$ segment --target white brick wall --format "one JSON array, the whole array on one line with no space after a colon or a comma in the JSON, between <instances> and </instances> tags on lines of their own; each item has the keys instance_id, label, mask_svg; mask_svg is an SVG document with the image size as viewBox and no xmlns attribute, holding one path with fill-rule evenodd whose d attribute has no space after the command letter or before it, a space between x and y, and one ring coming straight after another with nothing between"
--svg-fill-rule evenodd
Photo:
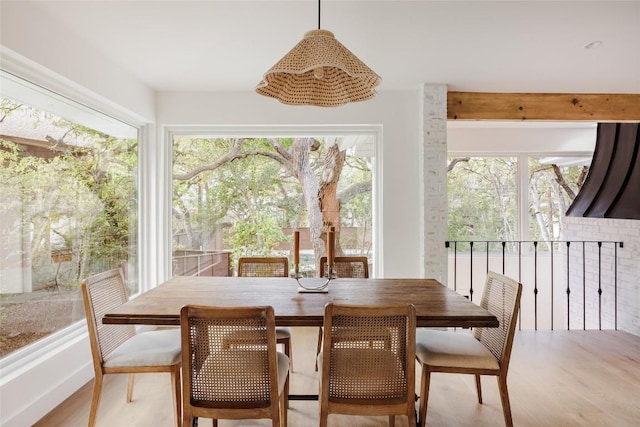
<instances>
[{"instance_id":1,"label":"white brick wall","mask_svg":"<svg viewBox=\"0 0 640 427\"><path fill-rule=\"evenodd\" d=\"M432 277L444 283L447 283L447 253L444 243L447 239L448 216L447 191L447 86L443 84L425 84L423 88L423 130L422 153L423 201L423 211L424 269L425 277Z\"/></svg>"},{"instance_id":2,"label":"white brick wall","mask_svg":"<svg viewBox=\"0 0 640 427\"><path fill-rule=\"evenodd\" d=\"M640 221L634 220L564 217L566 240L622 241L624 248L617 248L618 261L617 266L617 321L618 329L640 336ZM570 270L571 284L571 328L581 328L585 321L587 329L595 329L599 327L598 314L601 306L602 312L602 328L612 328L615 322L613 309L615 302L613 267L603 269L600 279L598 275L598 252L597 245L588 245L584 252L585 266L583 275L582 261L583 253L581 245L572 245L570 250L571 266ZM601 255L603 266L608 265L614 254L613 245L603 244ZM602 291L602 303L599 308L597 294L599 280ZM583 304L583 286L586 291L586 304Z\"/></svg>"}]
</instances>

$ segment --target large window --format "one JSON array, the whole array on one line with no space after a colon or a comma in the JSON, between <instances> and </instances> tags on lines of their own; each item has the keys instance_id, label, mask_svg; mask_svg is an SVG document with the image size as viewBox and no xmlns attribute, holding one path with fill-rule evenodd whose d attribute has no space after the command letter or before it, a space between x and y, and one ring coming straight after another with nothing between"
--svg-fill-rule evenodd
<instances>
[{"instance_id":1,"label":"large window","mask_svg":"<svg viewBox=\"0 0 640 427\"><path fill-rule=\"evenodd\" d=\"M521 156L512 157L475 157L455 156L448 159L449 240L526 240L549 241L564 239L562 219L585 179L590 161L589 157L563 157Z\"/></svg>"},{"instance_id":2,"label":"large window","mask_svg":"<svg viewBox=\"0 0 640 427\"><path fill-rule=\"evenodd\" d=\"M0 99L0 276L0 358L84 318L79 284L89 275L112 268L122 267L126 273L131 293L137 292L137 193L135 177L137 162L137 129L131 127L3 72Z\"/></svg>"},{"instance_id":3,"label":"large window","mask_svg":"<svg viewBox=\"0 0 640 427\"><path fill-rule=\"evenodd\" d=\"M373 255L372 172L374 138L362 135L333 137L309 136L275 137L228 137L173 135L173 273L183 275L233 275L239 256L288 256L292 267L292 231L298 229L301 233L301 272L314 276L319 257L325 255L324 239L327 230L334 226L337 235L336 255L365 255L371 260Z\"/></svg>"}]
</instances>

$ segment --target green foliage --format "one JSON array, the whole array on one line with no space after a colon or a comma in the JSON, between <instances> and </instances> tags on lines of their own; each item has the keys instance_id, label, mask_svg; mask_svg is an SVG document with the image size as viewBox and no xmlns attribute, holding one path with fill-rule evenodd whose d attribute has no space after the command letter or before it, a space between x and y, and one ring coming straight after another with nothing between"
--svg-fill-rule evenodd
<instances>
[{"instance_id":1,"label":"green foliage","mask_svg":"<svg viewBox=\"0 0 640 427\"><path fill-rule=\"evenodd\" d=\"M136 236L136 191L133 172L137 162L137 149L135 141L118 139L40 111L3 99L0 104L5 118L19 112L32 126L63 129L63 137L50 148L57 150L50 159L31 155L19 145L8 141L0 141L0 175L2 194L0 201L0 214L15 221L10 239L19 242L26 238L30 239L28 248L34 270L34 277L49 281L50 250L63 249L74 251L75 279L78 283L94 266L96 270L125 263L133 254L129 251L133 242L129 236ZM24 244L11 244L7 241L8 247L20 247Z\"/></svg>"},{"instance_id":2,"label":"green foliage","mask_svg":"<svg viewBox=\"0 0 640 427\"><path fill-rule=\"evenodd\" d=\"M233 248L232 253L235 259L245 256L271 256L275 250L277 245L282 242L290 241L292 237L283 235L282 229L276 222L274 217L268 214L264 214L244 221L235 222L231 228L227 241L228 246Z\"/></svg>"},{"instance_id":3,"label":"green foliage","mask_svg":"<svg viewBox=\"0 0 640 427\"><path fill-rule=\"evenodd\" d=\"M517 234L518 203L517 192L517 159L513 158L472 158L458 162L448 174L449 210L449 240L517 240L523 238ZM561 166L549 164L541 164L536 158L529 158L528 170L529 174L529 204L528 221L529 235L527 240L545 241L562 239L562 219L574 196L578 193L586 172L582 166Z\"/></svg>"},{"instance_id":4,"label":"green foliage","mask_svg":"<svg viewBox=\"0 0 640 427\"><path fill-rule=\"evenodd\" d=\"M266 138L250 138L242 141L239 158L208 170L204 166L213 165L234 149L238 140L234 138L204 138L178 137L173 140L174 152L174 177L194 170L199 172L189 179L174 179L174 248L207 249L220 249L219 246L209 248L217 232L224 235L224 247L230 249L236 257L246 255L268 255L277 251L277 247L290 243L291 237L283 234L281 228L306 226L303 192L298 179L280 162L273 158L282 158ZM371 194L369 185L368 191L350 199L341 206L343 225L363 227L371 234ZM342 172L339 183L339 191L361 181L371 181L371 172L366 160L348 157L349 161ZM319 148L308 153L313 170L318 175L322 169L327 150L324 144L319 144ZM290 150L294 143L294 138L277 138L277 143L285 150Z\"/></svg>"},{"instance_id":5,"label":"green foliage","mask_svg":"<svg viewBox=\"0 0 640 427\"><path fill-rule=\"evenodd\" d=\"M517 236L516 218L517 208L517 164L515 158L472 158L467 162L458 163L448 175L449 231L448 240L514 240Z\"/></svg>"},{"instance_id":6,"label":"green foliage","mask_svg":"<svg viewBox=\"0 0 640 427\"><path fill-rule=\"evenodd\" d=\"M538 159L529 158L529 228L530 240L560 240L564 239L562 219L579 190L585 175L582 166L562 166L550 164L541 164ZM569 187L571 194L564 189L560 182L565 184ZM557 173L553 172L556 167Z\"/></svg>"},{"instance_id":7,"label":"green foliage","mask_svg":"<svg viewBox=\"0 0 640 427\"><path fill-rule=\"evenodd\" d=\"M262 251L270 249L274 245L273 238L282 243L287 240L286 236L270 233L271 226L285 227L292 226L300 214L301 191L294 178L286 174L280 164L264 156L251 155L244 158L235 160L213 170L205 170L188 180L174 180L174 209L178 211L174 218L174 245L198 249L218 231L230 227L236 232L245 233L251 231L265 238L260 240L267 246ZM218 160L230 151L236 140L232 138L185 138L174 139L174 173L184 173L205 164ZM243 151L274 151L265 139L247 139L243 145ZM247 241L243 235L227 241L242 242ZM265 218L261 228L255 218ZM291 144L290 140L280 140L285 147ZM183 236L191 236L190 242Z\"/></svg>"}]
</instances>

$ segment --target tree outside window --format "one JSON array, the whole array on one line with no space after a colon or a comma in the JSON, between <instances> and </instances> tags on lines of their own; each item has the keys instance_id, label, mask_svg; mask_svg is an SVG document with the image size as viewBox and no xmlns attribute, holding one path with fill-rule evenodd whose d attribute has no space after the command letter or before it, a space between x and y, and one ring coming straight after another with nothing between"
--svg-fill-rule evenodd
<instances>
[{"instance_id":1,"label":"tree outside window","mask_svg":"<svg viewBox=\"0 0 640 427\"><path fill-rule=\"evenodd\" d=\"M80 283L88 276L111 268L124 267L128 274L130 292L136 292L137 236L137 193L134 176L137 163L137 140L108 134L65 119L49 111L44 111L3 96L0 100L0 268L0 358L84 318L84 312L80 292ZM136 129L130 127L129 133L136 134Z\"/></svg>"},{"instance_id":2,"label":"tree outside window","mask_svg":"<svg viewBox=\"0 0 640 427\"><path fill-rule=\"evenodd\" d=\"M587 175L590 158L580 157L544 157L520 156L516 157L449 157L448 167L449 239L461 241L506 241L531 240L544 242L564 239L562 220L566 211L579 191ZM519 209L521 196L528 198L528 211L524 212ZM527 195L519 194L518 188L528 188ZM458 249L468 250L468 244L459 244ZM527 174L519 174L518 170L527 170ZM519 176L527 181L519 183ZM491 250L500 249L498 243ZM510 246L511 251L517 246Z\"/></svg>"},{"instance_id":3,"label":"tree outside window","mask_svg":"<svg viewBox=\"0 0 640 427\"><path fill-rule=\"evenodd\" d=\"M357 141L371 143L369 138L345 137L314 137L310 136L279 138L272 137L228 138L176 136L173 142L173 179L174 187L173 220L174 274L231 274L239 256L290 256L292 248L292 229L302 229L301 271L314 276L321 256L326 254L326 233L332 226L336 233L336 255L372 255L372 212L371 207L372 157L360 155ZM228 256L227 265L221 271L210 265L223 263Z\"/></svg>"}]
</instances>

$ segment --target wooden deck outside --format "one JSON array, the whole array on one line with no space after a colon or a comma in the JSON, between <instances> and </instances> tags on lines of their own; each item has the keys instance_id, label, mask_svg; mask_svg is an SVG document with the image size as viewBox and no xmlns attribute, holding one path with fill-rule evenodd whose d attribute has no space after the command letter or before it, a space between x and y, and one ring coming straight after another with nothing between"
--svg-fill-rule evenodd
<instances>
[{"instance_id":1,"label":"wooden deck outside","mask_svg":"<svg viewBox=\"0 0 640 427\"><path fill-rule=\"evenodd\" d=\"M523 331L516 334L508 381L513 415L514 425L522 427L535 426L602 426L623 427L640 425L640 338L621 331ZM443 374L433 374L427 419L427 426L479 427L504 425L496 379L487 377L483 378L483 405L477 403L474 379L470 376ZM97 426L137 426L172 427L170 379L168 375L147 374L137 377L133 403L125 403L126 376L114 376L106 378ZM292 375L291 393L316 393L317 383L313 360L318 328L293 328L295 371ZM35 426L87 426L92 385L90 382L41 420ZM318 426L318 402L293 401L289 411L289 427ZM335 427L368 426L387 426L387 417L351 417L331 415L328 424ZM253 421L221 421L219 426L270 426L267 420ZM406 426L406 420L396 416L396 426ZM211 426L210 420L200 420L200 426Z\"/></svg>"}]
</instances>

